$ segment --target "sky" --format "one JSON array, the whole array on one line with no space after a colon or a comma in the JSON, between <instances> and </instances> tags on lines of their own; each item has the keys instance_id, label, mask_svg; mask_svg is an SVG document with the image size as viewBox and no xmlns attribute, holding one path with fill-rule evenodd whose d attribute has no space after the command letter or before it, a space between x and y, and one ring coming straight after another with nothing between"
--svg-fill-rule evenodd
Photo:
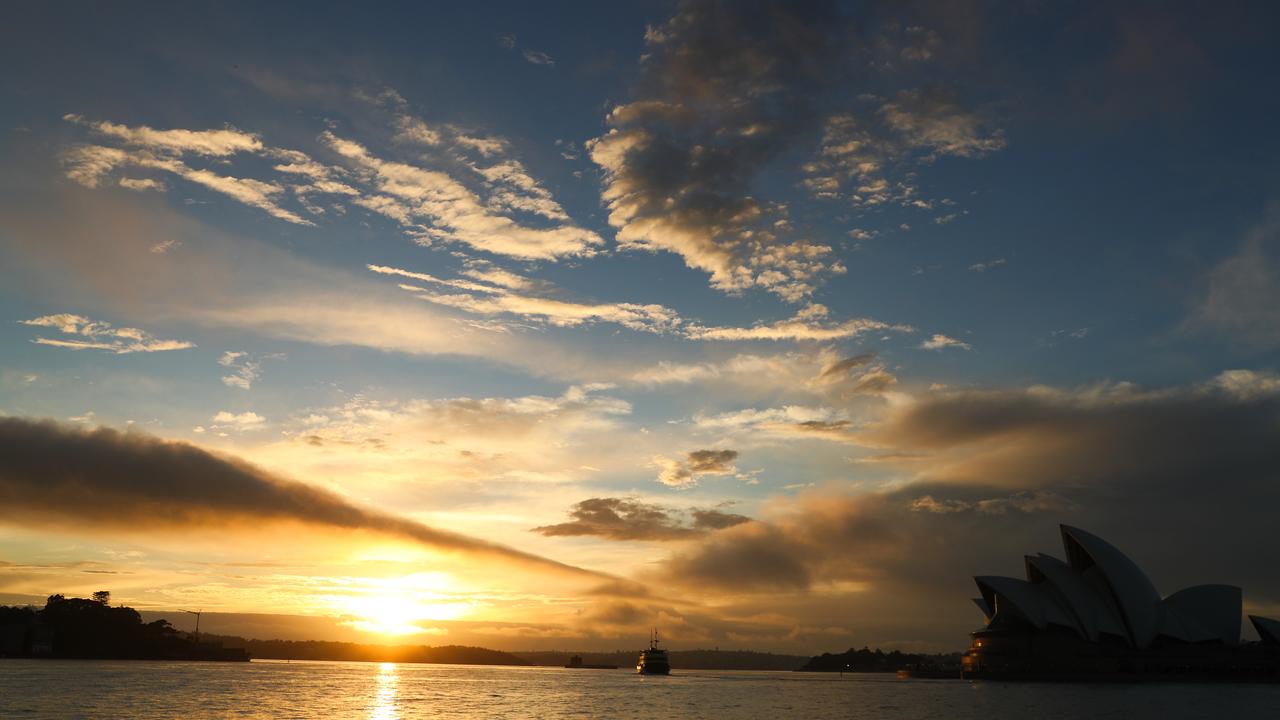
<instances>
[{"instance_id":1,"label":"sky","mask_svg":"<svg viewBox=\"0 0 1280 720\"><path fill-rule=\"evenodd\" d=\"M758 2L496 3L487 5L222 3L171 10L144 3L19 3L0 35L0 425L0 602L20 603L109 589L115 601L191 624L181 609L204 609L208 629L256 636L480 645L502 649L638 647L654 625L674 648L718 646L808 654L857 646L958 651L982 620L970 603L973 574L1022 575L1022 554L1061 553L1057 524L1079 525L1128 551L1164 594L1198 582L1242 585L1247 613L1280 614L1274 510L1280 499L1280 140L1275 9L1270 3L785 3Z\"/></svg>"}]
</instances>

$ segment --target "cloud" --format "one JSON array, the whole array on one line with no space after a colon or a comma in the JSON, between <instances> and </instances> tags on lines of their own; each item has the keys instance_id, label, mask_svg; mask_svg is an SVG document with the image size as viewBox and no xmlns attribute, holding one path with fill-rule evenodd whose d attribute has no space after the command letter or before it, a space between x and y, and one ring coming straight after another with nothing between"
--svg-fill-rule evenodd
<instances>
[{"instance_id":1,"label":"cloud","mask_svg":"<svg viewBox=\"0 0 1280 720\"><path fill-rule=\"evenodd\" d=\"M97 349L120 354L160 352L193 348L196 344L185 341L159 339L137 328L125 327L116 328L109 323L91 320L83 316L67 313L59 313L22 321L24 325L53 328L67 335L76 335L85 339L52 339L38 336L33 343L76 350Z\"/></svg>"},{"instance_id":2,"label":"cloud","mask_svg":"<svg viewBox=\"0 0 1280 720\"><path fill-rule=\"evenodd\" d=\"M491 189L487 206L498 211L508 213L521 212L539 216L554 221L569 221L568 216L549 191L534 179L519 161L507 159L488 166L472 165L472 169L485 178Z\"/></svg>"},{"instance_id":3,"label":"cloud","mask_svg":"<svg viewBox=\"0 0 1280 720\"><path fill-rule=\"evenodd\" d=\"M729 449L719 450L704 449L689 452L683 458L655 457L654 462L660 469L658 481L671 487L687 487L695 484L702 475L731 475L737 471L733 463L738 457L738 451Z\"/></svg>"},{"instance_id":4,"label":"cloud","mask_svg":"<svg viewBox=\"0 0 1280 720\"><path fill-rule=\"evenodd\" d=\"M974 263L967 268L972 271L981 273L998 266L1006 264L1007 260L1004 258L998 258L990 261Z\"/></svg>"},{"instance_id":5,"label":"cloud","mask_svg":"<svg viewBox=\"0 0 1280 720\"><path fill-rule=\"evenodd\" d=\"M821 323L828 311L824 305L812 304L801 310L792 318L770 324L761 323L751 327L708 327L685 321L674 310L655 304L613 303L579 303L549 297L519 294L510 288L534 289L544 294L563 294L551 283L539 283L510 272L492 269L463 271L476 280L440 278L429 274L371 264L366 267L374 273L404 277L454 289L454 292L439 292L413 285L401 284L399 288L414 293L419 299L476 314L487 315L509 315L557 326L574 326L593 321L612 322L637 331L678 334L693 340L712 341L788 340L819 341L851 338L870 331L914 332L914 328L862 318L836 323Z\"/></svg>"},{"instance_id":6,"label":"cloud","mask_svg":"<svg viewBox=\"0 0 1280 720\"><path fill-rule=\"evenodd\" d=\"M406 115L402 115L396 119L396 124L399 129L395 139L402 142L416 143L429 146L439 145L442 141L442 134L429 126L421 119Z\"/></svg>"},{"instance_id":7,"label":"cloud","mask_svg":"<svg viewBox=\"0 0 1280 720\"><path fill-rule=\"evenodd\" d=\"M899 52L901 58L908 61L919 62L931 60L942 43L940 34L933 30L919 25L906 28L906 35L909 42Z\"/></svg>"},{"instance_id":8,"label":"cloud","mask_svg":"<svg viewBox=\"0 0 1280 720\"><path fill-rule=\"evenodd\" d=\"M149 246L149 252L156 254L161 254L167 252L175 247L179 244L177 240L172 238L161 240Z\"/></svg>"},{"instance_id":9,"label":"cloud","mask_svg":"<svg viewBox=\"0 0 1280 720\"><path fill-rule=\"evenodd\" d=\"M452 128L454 133L453 142L459 147L469 151L475 152L486 158L502 154L508 150L508 143L501 138L476 136L470 135L456 128Z\"/></svg>"},{"instance_id":10,"label":"cloud","mask_svg":"<svg viewBox=\"0 0 1280 720\"><path fill-rule=\"evenodd\" d=\"M0 201L0 211L8 221L10 257L26 276L40 279L31 290L46 300L103 308L134 323L175 323L216 328L234 328L270 338L328 346L357 346L398 353L466 356L524 368L543 376L576 377L587 370L587 362L559 345L530 336L486 331L443 309L436 309L362 275L326 267L258 240L219 231L165 208L131 203L128 198L113 198L64 187L58 195L42 197L39 210L30 202ZM152 253L152 246L168 239L181 243L182 252Z\"/></svg>"},{"instance_id":11,"label":"cloud","mask_svg":"<svg viewBox=\"0 0 1280 720\"><path fill-rule=\"evenodd\" d=\"M259 136L229 127L224 129L196 131L180 129L157 130L147 126L130 127L105 121L90 121L77 114L67 114L62 119L86 127L98 134L116 139L126 145L175 154L192 154L214 157L224 157L238 153L261 151L264 146Z\"/></svg>"},{"instance_id":12,"label":"cloud","mask_svg":"<svg viewBox=\"0 0 1280 720\"><path fill-rule=\"evenodd\" d=\"M233 370L232 374L224 376L221 379L224 385L244 390L250 390L255 381L261 377L262 371L262 361L267 360L281 360L286 358L281 354L271 354L255 358L251 358L247 352L227 351L218 360L219 365Z\"/></svg>"},{"instance_id":13,"label":"cloud","mask_svg":"<svg viewBox=\"0 0 1280 720\"><path fill-rule=\"evenodd\" d=\"M323 165L297 150L266 146L258 135L233 130L161 130L87 121L73 114L66 119L127 147L81 144L62 153L67 177L86 187L98 188L105 177L122 166L167 172L293 224L311 226L316 223L284 205L290 195L311 216L345 212L347 206L324 201L329 195L393 220L419 243L460 242L484 251L527 259L552 259L563 256L592 254L603 241L594 232L575 226L551 194L514 158L502 157L510 148L502 138L474 136L454 125L431 126L408 112L408 102L394 90L386 89L372 98L360 91L355 94L390 114L396 143L419 145L451 151L420 156L435 167L428 168L374 157L360 144L324 131L319 139L355 168ZM243 152L272 162L271 168L283 178L234 177L209 167L194 167L189 160L228 162L227 157ZM159 181L122 178L120 184L131 189L165 189ZM555 223L550 227L517 219L529 214Z\"/></svg>"},{"instance_id":14,"label":"cloud","mask_svg":"<svg viewBox=\"0 0 1280 720\"><path fill-rule=\"evenodd\" d=\"M1021 491L1005 496L975 500L947 499L939 500L928 494L919 496L910 503L910 510L918 512L944 513L973 512L989 514L1004 514L1008 512L1066 512L1075 508L1070 501L1051 491Z\"/></svg>"},{"instance_id":15,"label":"cloud","mask_svg":"<svg viewBox=\"0 0 1280 720\"><path fill-rule=\"evenodd\" d=\"M523 58L529 63L537 65L554 66L555 62L550 56L543 52L529 50L525 50L522 54Z\"/></svg>"},{"instance_id":16,"label":"cloud","mask_svg":"<svg viewBox=\"0 0 1280 720\"><path fill-rule=\"evenodd\" d=\"M599 471L584 466L634 468L638 456L646 455L633 447L617 448L608 441L624 431L626 418L633 411L630 403L607 394L602 386L573 386L558 395L524 395L512 397L459 397L428 399L379 398L355 395L336 405L307 408L275 423L280 431L256 451L254 457L274 468L351 488L399 508L411 507L412 498L420 498L433 511L450 502L474 510L476 503L509 504L515 513L528 512L528 504L542 502L553 487L586 480ZM481 513L476 532L492 524ZM523 532L528 523L513 523L510 532Z\"/></svg>"},{"instance_id":17,"label":"cloud","mask_svg":"<svg viewBox=\"0 0 1280 720\"><path fill-rule=\"evenodd\" d=\"M525 61L531 64L549 66L554 66L555 62L547 53L533 50L526 49L521 51L521 55ZM497 36L498 45L508 50L515 50L518 45L517 36L513 33L502 33Z\"/></svg>"},{"instance_id":18,"label":"cloud","mask_svg":"<svg viewBox=\"0 0 1280 720\"><path fill-rule=\"evenodd\" d=\"M120 186L133 190L140 191L144 191L151 190L163 192L166 188L162 182L152 179L121 178L119 181Z\"/></svg>"},{"instance_id":19,"label":"cloud","mask_svg":"<svg viewBox=\"0 0 1280 720\"><path fill-rule=\"evenodd\" d=\"M934 334L932 337L922 342L919 346L921 349L932 350L939 350L949 348L956 348L966 350L970 350L972 346L967 343L943 334Z\"/></svg>"},{"instance_id":20,"label":"cloud","mask_svg":"<svg viewBox=\"0 0 1280 720\"><path fill-rule=\"evenodd\" d=\"M533 531L547 536L595 536L613 540L653 540L658 541L683 540L704 535L709 532L722 529L748 521L747 517L714 509L692 508L683 513L658 505L627 498L606 497L588 499L576 503L570 511L572 521L533 528ZM691 522L684 519L685 514L691 516Z\"/></svg>"},{"instance_id":21,"label":"cloud","mask_svg":"<svg viewBox=\"0 0 1280 720\"><path fill-rule=\"evenodd\" d=\"M1267 211L1264 219L1246 232L1236 251L1208 272L1205 292L1184 325L1186 329L1217 333L1254 348L1269 349L1280 345L1280 203L1274 203Z\"/></svg>"},{"instance_id":22,"label":"cloud","mask_svg":"<svg viewBox=\"0 0 1280 720\"><path fill-rule=\"evenodd\" d=\"M820 379L838 378L846 375L853 370L859 368L864 367L871 363L876 357L876 353L872 352L867 352L843 358L832 363L823 369L820 375Z\"/></svg>"},{"instance_id":23,"label":"cloud","mask_svg":"<svg viewBox=\"0 0 1280 720\"><path fill-rule=\"evenodd\" d=\"M325 131L321 139L334 151L355 165L380 194L354 199L357 204L392 218L404 225L411 226L421 220L429 224L422 229L422 239L459 242L483 251L525 259L553 259L561 256L590 255L593 247L604 242L593 232L568 224L545 228L523 225L488 208L475 193L444 172L381 159L370 154L364 146ZM509 165L504 172L494 178L519 183L528 177L511 179L518 166ZM548 199L535 195L535 201Z\"/></svg>"},{"instance_id":24,"label":"cloud","mask_svg":"<svg viewBox=\"0 0 1280 720\"><path fill-rule=\"evenodd\" d=\"M953 93L936 89L926 90L903 90L882 105L879 112L887 126L896 132L908 147L925 150L928 161L944 155L971 159L1006 147L1003 134L1000 130L987 131L982 117L961 107Z\"/></svg>"},{"instance_id":25,"label":"cloud","mask_svg":"<svg viewBox=\"0 0 1280 720\"><path fill-rule=\"evenodd\" d=\"M929 211L938 204L954 205L949 199L935 200L920 197L917 185L920 168L944 157L977 158L1002 149L1006 144L1001 130L991 128L988 119L963 107L955 92L937 87L929 89L902 90L887 100L873 93L859 96L856 106L834 112L825 119L821 143L813 159L806 163L804 185L816 198L849 200L854 206L866 208L889 204ZM936 224L944 224L957 218L956 212L934 218ZM910 229L904 222L901 229Z\"/></svg>"},{"instance_id":26,"label":"cloud","mask_svg":"<svg viewBox=\"0 0 1280 720\"><path fill-rule=\"evenodd\" d=\"M769 2L747 7L732 3L683 2L665 24L647 31L640 99L615 108L608 116L610 131L586 144L591 158L605 173L604 197L621 248L676 252L689 267L708 272L712 286L730 293L760 286L794 302L806 297L822 277L844 271L826 246L791 232L784 205L755 199L751 187L764 166L788 148L811 121L811 95L833 78L830 70L840 53L839 21L834 5Z\"/></svg>"},{"instance_id":27,"label":"cloud","mask_svg":"<svg viewBox=\"0 0 1280 720\"><path fill-rule=\"evenodd\" d=\"M960 607L969 589L963 577L997 568L1010 547L1051 550L1057 522L1088 527L1127 551L1165 588L1210 581L1240 584L1253 604L1280 603L1280 584L1269 570L1280 557L1280 549L1257 544L1270 532L1280 489L1273 480L1280 461L1280 378L1270 373L1236 369L1199 384L1150 390L1122 384L1066 390L1043 388L932 393L895 409L861 441L893 453L886 463L908 462L924 470L890 489L863 493L830 487L771 502L758 520L740 524L674 552L664 564L663 579L679 586L737 593L807 592L851 582L864 583L874 591L848 598L846 606L884 613L890 623L902 612L876 600L881 597L924 598L918 611L948 614ZM962 636L966 615L952 618L949 632Z\"/></svg>"},{"instance_id":28,"label":"cloud","mask_svg":"<svg viewBox=\"0 0 1280 720\"><path fill-rule=\"evenodd\" d=\"M480 315L510 315L533 321L564 327L599 321L615 323L634 330L659 333L672 331L682 322L674 311L657 304L607 303L583 303L516 293L510 290L511 286L556 293L558 289L548 283L538 283L509 272L496 270L470 271L466 274L488 282L458 279L443 279L430 275L386 266L368 265L368 269L375 273L406 277L467 292L436 292L421 287L403 284L399 286L422 300Z\"/></svg>"},{"instance_id":29,"label":"cloud","mask_svg":"<svg viewBox=\"0 0 1280 720\"><path fill-rule=\"evenodd\" d=\"M852 338L871 331L891 331L909 333L915 331L911 326L892 324L868 318L857 318L837 323L821 323L828 313L826 306L811 303L791 318L773 323L762 323L748 328L740 327L712 327L692 326L685 332L690 339L703 340L746 341L751 340L807 340L822 341Z\"/></svg>"},{"instance_id":30,"label":"cloud","mask_svg":"<svg viewBox=\"0 0 1280 720\"><path fill-rule=\"evenodd\" d=\"M276 200L285 189L277 183L220 175L209 170L193 168L175 157L155 154L148 150L127 152L100 146L87 145L77 147L65 153L63 159L68 177L78 183L90 188L98 187L104 176L118 167L131 166L164 171L232 198L244 204L260 209L277 218L291 223L310 226L314 223L280 206ZM150 181L134 181L132 186L124 178L120 184L139 190L138 183L148 183L148 189L162 190L164 185Z\"/></svg>"},{"instance_id":31,"label":"cloud","mask_svg":"<svg viewBox=\"0 0 1280 720\"><path fill-rule=\"evenodd\" d=\"M284 188L277 183L219 175L208 170L191 168L177 161L167 161L160 163L146 161L141 163L149 167L157 167L168 170L185 179L227 196L249 206L258 208L279 219L298 225L311 226L315 223L301 217L296 213L281 207L275 199L284 192Z\"/></svg>"},{"instance_id":32,"label":"cloud","mask_svg":"<svg viewBox=\"0 0 1280 720\"><path fill-rule=\"evenodd\" d=\"M886 392L897 383L897 378L875 359L875 353L863 353L846 357L827 346L769 355L742 353L719 361L682 363L670 361L662 361L631 373L625 378L626 382L652 387L698 383L705 386L714 383L731 386L736 397L744 397L749 393L758 393L770 397L796 395L842 398Z\"/></svg>"},{"instance_id":33,"label":"cloud","mask_svg":"<svg viewBox=\"0 0 1280 720\"><path fill-rule=\"evenodd\" d=\"M210 419L215 427L230 427L238 430L257 429L265 423L265 418L251 411L234 414L227 411L220 411Z\"/></svg>"},{"instance_id":34,"label":"cloud","mask_svg":"<svg viewBox=\"0 0 1280 720\"><path fill-rule=\"evenodd\" d=\"M693 419L694 426L699 429L729 435L737 442L748 442L754 436L795 439L819 439L842 443L857 443L858 437L853 430L853 423L843 411L828 407L811 407L799 405L788 405L783 407L759 409L753 408L715 414L698 414Z\"/></svg>"},{"instance_id":35,"label":"cloud","mask_svg":"<svg viewBox=\"0 0 1280 720\"><path fill-rule=\"evenodd\" d=\"M123 433L103 427L87 432L49 422L0 417L0 515L8 522L39 525L50 522L132 531L172 532L191 527L219 528L237 524L292 521L324 527L375 532L395 536L440 550L476 555L544 571L601 578L607 576L497 544L429 526L352 503L326 490L275 476L240 460L216 455L188 443L170 442L138 433Z\"/></svg>"}]
</instances>

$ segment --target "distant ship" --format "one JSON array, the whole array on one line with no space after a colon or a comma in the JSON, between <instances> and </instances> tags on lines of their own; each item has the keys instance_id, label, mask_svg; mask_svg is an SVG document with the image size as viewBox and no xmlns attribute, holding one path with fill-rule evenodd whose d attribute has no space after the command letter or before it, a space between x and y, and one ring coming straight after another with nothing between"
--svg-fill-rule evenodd
<instances>
[{"instance_id":1,"label":"distant ship","mask_svg":"<svg viewBox=\"0 0 1280 720\"><path fill-rule=\"evenodd\" d=\"M617 669L618 665L600 664L585 664L581 655L574 655L564 667L568 669L606 669L610 670Z\"/></svg>"},{"instance_id":2,"label":"distant ship","mask_svg":"<svg viewBox=\"0 0 1280 720\"><path fill-rule=\"evenodd\" d=\"M658 647L659 640L656 628L651 636L649 648L641 652L636 667L637 673L642 674L668 675L671 671L666 650Z\"/></svg>"}]
</instances>

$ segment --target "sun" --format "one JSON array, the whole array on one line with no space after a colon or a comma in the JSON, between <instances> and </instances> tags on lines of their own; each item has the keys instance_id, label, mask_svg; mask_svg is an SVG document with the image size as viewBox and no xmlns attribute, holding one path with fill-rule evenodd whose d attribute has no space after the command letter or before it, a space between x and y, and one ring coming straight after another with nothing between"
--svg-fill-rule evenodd
<instances>
[{"instance_id":1,"label":"sun","mask_svg":"<svg viewBox=\"0 0 1280 720\"><path fill-rule=\"evenodd\" d=\"M456 620L465 616L472 610L472 603L445 594L440 591L451 583L439 573L420 573L399 578L379 579L367 579L352 594L331 599L331 604L349 618L344 624L358 630L379 635L400 636L427 634L444 634L445 630L429 625L434 621Z\"/></svg>"},{"instance_id":2,"label":"sun","mask_svg":"<svg viewBox=\"0 0 1280 720\"><path fill-rule=\"evenodd\" d=\"M398 636L421 634L433 630L422 625L422 621L433 619L428 617L423 608L411 599L391 596L359 598L349 609L356 618L346 623L354 628L369 633Z\"/></svg>"}]
</instances>

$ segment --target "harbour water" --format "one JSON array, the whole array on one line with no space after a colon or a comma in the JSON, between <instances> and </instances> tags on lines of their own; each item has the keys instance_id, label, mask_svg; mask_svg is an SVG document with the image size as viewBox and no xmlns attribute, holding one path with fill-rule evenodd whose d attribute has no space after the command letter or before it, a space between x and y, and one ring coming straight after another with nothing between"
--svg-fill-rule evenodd
<instances>
[{"instance_id":1,"label":"harbour water","mask_svg":"<svg viewBox=\"0 0 1280 720\"><path fill-rule=\"evenodd\" d=\"M360 718L375 720L430 718L895 718L964 720L982 718L1122 718L1126 720L1225 717L1272 717L1280 713L1280 685L1108 685L1020 684L950 680L900 680L891 675L847 675L775 672L676 671L670 676L637 676L634 672L541 668L323 662L202 663L102 661L0 660L0 718L78 719L235 718L315 719Z\"/></svg>"}]
</instances>

